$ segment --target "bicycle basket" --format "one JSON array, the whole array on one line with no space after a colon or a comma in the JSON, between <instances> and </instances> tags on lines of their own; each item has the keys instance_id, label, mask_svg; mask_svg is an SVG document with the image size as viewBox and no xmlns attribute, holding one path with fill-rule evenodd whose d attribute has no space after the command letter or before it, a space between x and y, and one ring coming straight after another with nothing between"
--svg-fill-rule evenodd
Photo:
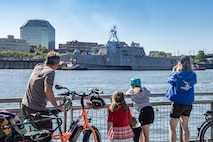
<instances>
[{"instance_id":1,"label":"bicycle basket","mask_svg":"<svg viewBox=\"0 0 213 142\"><path fill-rule=\"evenodd\" d=\"M99 109L104 108L106 104L104 100L102 98L94 96L93 95L90 99L91 104L93 109Z\"/></svg>"}]
</instances>

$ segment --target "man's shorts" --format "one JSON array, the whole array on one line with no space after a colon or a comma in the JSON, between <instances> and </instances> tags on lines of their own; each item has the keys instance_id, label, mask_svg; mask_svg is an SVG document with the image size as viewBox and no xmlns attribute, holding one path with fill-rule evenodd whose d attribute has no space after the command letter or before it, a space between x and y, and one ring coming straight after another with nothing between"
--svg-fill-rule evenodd
<instances>
[{"instance_id":1,"label":"man's shorts","mask_svg":"<svg viewBox=\"0 0 213 142\"><path fill-rule=\"evenodd\" d=\"M138 117L140 124L141 122L141 126L144 125L153 123L154 119L154 112L152 106L147 106L143 108L140 110L140 112L139 119Z\"/></svg>"},{"instance_id":2,"label":"man's shorts","mask_svg":"<svg viewBox=\"0 0 213 142\"><path fill-rule=\"evenodd\" d=\"M171 106L170 117L175 118L180 118L180 116L188 116L189 118L192 109L192 105L177 104L177 103L172 102Z\"/></svg>"}]
</instances>

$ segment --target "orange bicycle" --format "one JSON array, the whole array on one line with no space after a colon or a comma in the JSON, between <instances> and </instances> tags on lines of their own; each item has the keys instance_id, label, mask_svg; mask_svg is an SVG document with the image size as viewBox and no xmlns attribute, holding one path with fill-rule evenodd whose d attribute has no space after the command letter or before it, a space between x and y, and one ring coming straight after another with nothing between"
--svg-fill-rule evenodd
<instances>
[{"instance_id":1,"label":"orange bicycle","mask_svg":"<svg viewBox=\"0 0 213 142\"><path fill-rule=\"evenodd\" d=\"M81 107L81 112L78 117L77 120L72 122L70 127L68 131L64 132L61 131L61 129L59 129L59 133L57 134L53 134L52 137L53 140L60 140L63 142L68 142L66 141L75 142L78 140L79 135L83 132L83 142L91 142L89 141L97 142L101 142L101 135L98 129L94 126L90 126L89 123L91 120L88 116L87 112L85 107L84 100L86 97L91 96L89 100L90 106L91 108L96 109L104 108L106 104L105 105L105 101L101 98L100 98L99 94L102 94L103 92L97 89L92 89L94 88L87 89L91 92L87 94L85 92L79 93L74 92L76 91L70 91L68 88L60 86L61 85L56 85L55 88L59 90L61 89L65 89L66 91L65 93L59 94L58 95L63 97L59 104L62 106L64 106L66 110L69 110L71 108L72 104L72 96L74 96L76 95L80 97ZM83 119L83 123L79 125L79 123L81 119ZM91 136L92 134L93 136L93 137Z\"/></svg>"}]
</instances>

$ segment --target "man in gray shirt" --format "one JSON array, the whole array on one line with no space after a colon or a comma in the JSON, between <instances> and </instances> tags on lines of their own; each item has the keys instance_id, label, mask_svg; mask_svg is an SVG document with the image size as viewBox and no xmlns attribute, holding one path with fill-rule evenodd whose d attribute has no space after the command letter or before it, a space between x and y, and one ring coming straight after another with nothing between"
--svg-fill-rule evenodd
<instances>
[{"instance_id":1,"label":"man in gray shirt","mask_svg":"<svg viewBox=\"0 0 213 142\"><path fill-rule=\"evenodd\" d=\"M47 101L50 101L54 108L59 110L64 111L64 108L58 106L52 89L53 83L54 85L55 70L60 66L66 65L66 63L62 61L61 63L60 60L60 54L56 52L52 51L48 53L46 58L45 63L40 63L35 66L29 79L25 94L22 100L22 112L26 119L30 114L34 113L39 112L42 114L47 114L47 108L46 110ZM44 123L40 123L42 127L47 128L52 128L52 122L49 121L49 123L45 122Z\"/></svg>"}]
</instances>

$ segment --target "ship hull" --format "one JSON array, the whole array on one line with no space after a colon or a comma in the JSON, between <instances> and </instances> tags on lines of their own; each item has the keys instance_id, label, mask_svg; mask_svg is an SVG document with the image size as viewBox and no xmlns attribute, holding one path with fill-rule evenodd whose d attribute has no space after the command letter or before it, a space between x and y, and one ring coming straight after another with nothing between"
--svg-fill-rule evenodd
<instances>
[{"instance_id":1,"label":"ship hull","mask_svg":"<svg viewBox=\"0 0 213 142\"><path fill-rule=\"evenodd\" d=\"M171 58L170 58L150 57L146 56L141 57L137 56L120 57L115 55L114 56L104 55L105 56L97 55L65 55L67 56L62 56L62 60L68 61L70 58L74 58L77 59L77 63L83 67L88 69L89 70L171 70L174 65L176 64L176 60Z\"/></svg>"}]
</instances>

